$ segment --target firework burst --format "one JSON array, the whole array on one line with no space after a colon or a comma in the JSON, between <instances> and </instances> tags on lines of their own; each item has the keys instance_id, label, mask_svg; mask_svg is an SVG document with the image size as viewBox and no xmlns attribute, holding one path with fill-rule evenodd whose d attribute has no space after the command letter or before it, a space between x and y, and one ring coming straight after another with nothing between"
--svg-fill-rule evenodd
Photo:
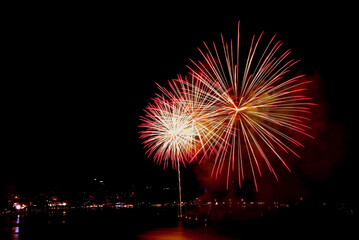
<instances>
[{"instance_id":1,"label":"firework burst","mask_svg":"<svg viewBox=\"0 0 359 240\"><path fill-rule=\"evenodd\" d=\"M289 58L291 50L281 51L282 43L274 40L275 35L270 41L258 58L257 51L262 34L257 39L253 36L248 56L241 80L239 73L239 24L238 24L237 47L233 48L233 42L226 43L221 34L223 54L220 54L214 42L212 51L205 42L204 44L206 51L199 50L204 60L196 62L192 60L194 67L190 67L193 76L210 90L211 98L216 109L212 116L218 123L219 128L212 130L219 136L216 140L224 142L218 145L227 147L218 149L212 171L212 175L218 176L226 165L227 169L227 189L230 170L237 168L239 186L244 178L244 159L248 160L254 181L256 190L258 191L256 175L262 175L260 160L264 163L278 180L277 175L270 161L268 152L276 158L290 171L289 167L281 155L290 153L299 157L292 147L304 147L299 141L294 138L294 132L314 138L306 132L311 128L305 124L309 119L310 107L314 105L311 98L306 96L306 85L311 82L305 80L304 75L286 78L292 66L299 61ZM254 61L256 56L259 61Z\"/></svg>"},{"instance_id":2,"label":"firework burst","mask_svg":"<svg viewBox=\"0 0 359 240\"><path fill-rule=\"evenodd\" d=\"M149 155L154 154L154 160L159 164L164 160L164 167L168 167L168 159L172 160L172 167L177 168L177 161L184 163L188 160L196 144L196 131L194 126L191 112L187 105L178 101L170 102L163 97L158 97L154 99L154 103L148 105L147 109L145 110L146 114L142 119L143 123L140 127L146 127L147 129L141 132L141 138L147 138L144 142L146 148L148 148L147 152Z\"/></svg>"},{"instance_id":3,"label":"firework burst","mask_svg":"<svg viewBox=\"0 0 359 240\"><path fill-rule=\"evenodd\" d=\"M154 161L160 164L163 163L164 167L168 167L168 160L170 160L173 168L177 168L177 162L185 164L202 155L201 159L210 151L216 148L214 144L220 144L213 132L214 128L210 123L212 113L211 98L205 97L211 91L193 76L190 82L187 78L183 79L181 76L169 82L170 90L158 85L162 95L157 95L145 110L145 116L140 118L143 123L139 126L146 129L140 132L141 136L144 141L145 148L148 149L146 153L154 156Z\"/></svg>"},{"instance_id":4,"label":"firework burst","mask_svg":"<svg viewBox=\"0 0 359 240\"><path fill-rule=\"evenodd\" d=\"M153 154L156 162L164 163L164 167L168 166L168 159L172 161L172 167L199 159L214 159L212 173L216 178L225 168L227 175L227 188L231 170L238 172L238 179L239 187L244 179L246 162L249 167L254 180L256 191L258 189L256 177L262 175L262 168L264 164L278 180L277 174L272 165L273 158L277 159L290 171L289 165L285 162L284 154L291 154L300 157L294 148L305 147L296 139L297 133L313 138L307 131L311 129L307 124L311 107L315 105L310 97L306 96L307 85L311 82L306 80L304 75L289 77L290 70L298 61L289 58L291 50L282 50L282 42L275 40L275 35L258 55L258 51L262 34L257 38L253 37L246 62L240 75L239 58L239 25L236 46L233 46L233 40L227 43L221 34L222 46L220 50L214 42L211 48L204 42L204 50L198 48L203 58L200 62L191 60L190 78L179 77L169 82L169 89L158 86L161 92L145 110L146 114L142 119L141 127L145 128L141 133L148 155Z\"/></svg>"},{"instance_id":5,"label":"firework burst","mask_svg":"<svg viewBox=\"0 0 359 240\"><path fill-rule=\"evenodd\" d=\"M153 99L153 103L150 103L145 110L145 116L140 118L143 123L139 126L146 129L140 132L148 155L153 155L155 161L159 164L163 163L164 168L168 167L170 161L173 168L177 169L178 173L179 193L179 217L182 217L181 198L181 189L180 162L185 166L187 162L191 161L199 155L206 156L206 149L217 149L213 144L220 144L217 140L213 141L215 135L212 130L209 123L211 112L211 101L207 99L206 95L211 91L202 84L202 83L193 77L191 82L178 76L178 79L169 82L170 90L158 85L158 88L161 90L162 94Z\"/></svg>"}]
</instances>

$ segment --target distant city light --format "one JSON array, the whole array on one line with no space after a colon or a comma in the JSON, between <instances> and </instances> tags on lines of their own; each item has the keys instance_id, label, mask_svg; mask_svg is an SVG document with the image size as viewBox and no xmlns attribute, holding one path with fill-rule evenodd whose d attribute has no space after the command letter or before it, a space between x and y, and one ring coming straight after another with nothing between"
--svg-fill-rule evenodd
<instances>
[{"instance_id":1,"label":"distant city light","mask_svg":"<svg viewBox=\"0 0 359 240\"><path fill-rule=\"evenodd\" d=\"M21 204L17 202L16 201L13 205L14 208L19 211L26 208L28 206L25 204Z\"/></svg>"}]
</instances>

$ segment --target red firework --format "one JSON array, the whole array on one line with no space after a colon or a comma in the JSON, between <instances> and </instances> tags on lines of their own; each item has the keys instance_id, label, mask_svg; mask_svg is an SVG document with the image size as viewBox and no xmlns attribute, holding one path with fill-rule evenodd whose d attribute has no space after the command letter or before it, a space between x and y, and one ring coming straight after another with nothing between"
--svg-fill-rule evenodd
<instances>
[{"instance_id":1,"label":"red firework","mask_svg":"<svg viewBox=\"0 0 359 240\"><path fill-rule=\"evenodd\" d=\"M247 59L243 69L243 75L239 75L239 23L236 47L233 46L233 41L226 43L221 35L222 47L220 52L214 42L212 49L204 42L205 51L199 49L203 59L196 62L191 60L193 65L189 67L191 76L190 80L179 78L170 82L170 90L159 87L163 95L156 98L154 104L150 104L146 111L146 115L141 126L147 129L141 132L141 137L145 139L145 146L150 153L154 153L155 160L162 161L167 165L166 159L171 159L173 163L177 161L184 162L192 161L200 155L200 159L214 159L212 174L216 177L226 168L227 176L227 187L231 169L237 169L239 186L244 179L244 160L249 163L257 192L258 190L256 175L262 175L261 165L262 161L278 180L277 174L270 162L276 157L290 172L289 166L285 161L284 155L290 154L299 157L295 148L304 146L296 137L297 133L313 138L307 131L311 129L307 124L309 117L311 106L315 105L306 93L309 82L302 75L288 77L290 70L298 61L289 58L291 50L282 50L282 42L275 40L275 35L264 48L264 52L257 54L262 34L257 39L253 36Z\"/></svg>"}]
</instances>

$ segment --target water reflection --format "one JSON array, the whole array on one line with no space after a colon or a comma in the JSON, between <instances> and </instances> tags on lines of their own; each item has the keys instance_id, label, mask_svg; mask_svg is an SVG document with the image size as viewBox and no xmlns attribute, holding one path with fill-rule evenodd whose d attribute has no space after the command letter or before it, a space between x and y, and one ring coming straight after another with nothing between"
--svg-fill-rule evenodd
<instances>
[{"instance_id":1,"label":"water reflection","mask_svg":"<svg viewBox=\"0 0 359 240\"><path fill-rule=\"evenodd\" d=\"M221 228L216 225L211 224L208 226L203 222L185 219L180 221L175 217L168 217L174 215L166 215L162 216L163 212L158 216L153 212L134 212L134 210L128 211L90 211L62 210L45 212L9 215L5 216L1 219L4 225L5 237L0 236L0 239L9 239L13 240L30 239L47 239L66 239L70 236L71 239L117 239L118 236L131 236L127 239L133 239L133 238L145 240L157 239L161 240L201 240L199 239L214 240L218 239L225 240L232 240L236 238L226 236L226 232ZM146 228L148 232L143 232Z\"/></svg>"},{"instance_id":2,"label":"water reflection","mask_svg":"<svg viewBox=\"0 0 359 240\"><path fill-rule=\"evenodd\" d=\"M183 226L183 222L179 221L176 227L160 228L156 228L150 231L145 233L138 236L138 239L145 240L155 240L153 239L160 240L200 240L204 239L209 240L230 240L239 239L221 235L212 231L205 226L196 227L194 228L190 228Z\"/></svg>"},{"instance_id":3,"label":"water reflection","mask_svg":"<svg viewBox=\"0 0 359 240\"><path fill-rule=\"evenodd\" d=\"M14 240L19 240L19 237L21 229L20 227L21 215L19 214L17 214L16 217L13 222L13 225L11 229L11 239Z\"/></svg>"}]
</instances>

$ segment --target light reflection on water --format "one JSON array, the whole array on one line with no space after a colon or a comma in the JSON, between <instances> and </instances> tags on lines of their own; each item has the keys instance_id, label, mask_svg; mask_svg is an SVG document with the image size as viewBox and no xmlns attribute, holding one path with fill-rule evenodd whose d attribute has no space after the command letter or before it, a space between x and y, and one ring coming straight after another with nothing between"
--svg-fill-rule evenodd
<instances>
[{"instance_id":1,"label":"light reflection on water","mask_svg":"<svg viewBox=\"0 0 359 240\"><path fill-rule=\"evenodd\" d=\"M20 217L21 217L19 213L16 217L16 221L15 219L14 224L12 228L11 240L19 240L20 230Z\"/></svg>"},{"instance_id":2,"label":"light reflection on water","mask_svg":"<svg viewBox=\"0 0 359 240\"><path fill-rule=\"evenodd\" d=\"M222 231L218 231L217 225L208 225L195 221L179 220L175 217L159 216L154 217L153 213L146 212L100 211L67 211L63 210L34 214L36 213L26 215L24 214L10 215L3 218L4 228L3 228L6 239L16 240L27 239L47 239L65 239L69 236L74 239L94 239L98 240L103 239L123 239L122 236L130 236L126 239L133 239L152 240L156 239L177 240L198 240L200 239L213 240L219 239L224 240L231 240L238 239L221 234ZM5 239L1 234L0 239Z\"/></svg>"},{"instance_id":3,"label":"light reflection on water","mask_svg":"<svg viewBox=\"0 0 359 240\"><path fill-rule=\"evenodd\" d=\"M152 230L137 236L139 240L196 240L200 240L204 239L209 240L234 240L239 238L234 238L226 236L220 235L211 231L205 226L198 227L194 228L188 228L183 226L183 222L179 221L176 227L160 228L156 228Z\"/></svg>"}]
</instances>

